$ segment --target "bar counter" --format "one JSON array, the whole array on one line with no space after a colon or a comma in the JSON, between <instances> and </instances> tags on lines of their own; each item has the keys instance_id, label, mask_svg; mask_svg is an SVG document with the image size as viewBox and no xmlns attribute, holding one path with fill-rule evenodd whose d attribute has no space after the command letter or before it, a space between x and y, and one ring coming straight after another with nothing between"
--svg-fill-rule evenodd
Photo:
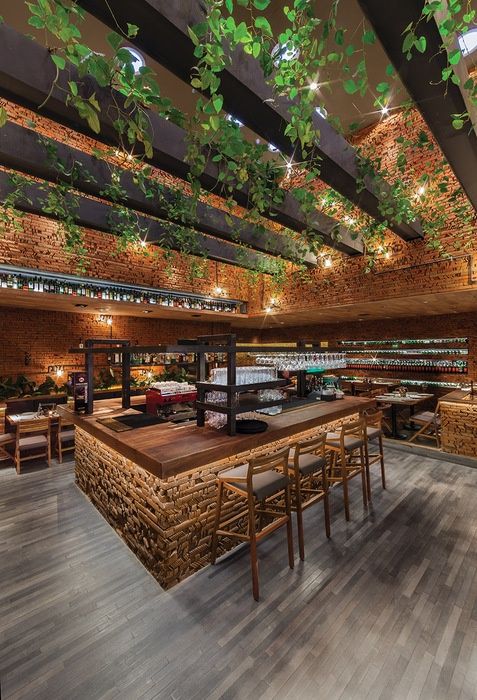
<instances>
[{"instance_id":1,"label":"bar counter","mask_svg":"<svg viewBox=\"0 0 477 700\"><path fill-rule=\"evenodd\" d=\"M255 435L228 436L224 429L199 428L193 422L177 426L168 423L137 428L123 432L116 432L96 421L100 418L125 415L119 399L95 402L95 413L88 415L76 414L68 407L58 407L65 420L76 425L75 475L77 484L163 587L168 588L209 563L210 539L215 516L216 474L221 471L245 463L251 458L325 430L332 431L345 419L353 419L364 409L375 404L374 398L347 397L332 402L318 402L287 410L276 416L263 416L269 426L266 432ZM233 515L238 506L238 499L231 498L224 512ZM237 543L223 538L221 554Z\"/></svg>"},{"instance_id":2,"label":"bar counter","mask_svg":"<svg viewBox=\"0 0 477 700\"><path fill-rule=\"evenodd\" d=\"M449 453L477 458L477 394L471 396L469 391L455 390L441 398L439 402L441 422L441 446L442 450Z\"/></svg>"}]
</instances>

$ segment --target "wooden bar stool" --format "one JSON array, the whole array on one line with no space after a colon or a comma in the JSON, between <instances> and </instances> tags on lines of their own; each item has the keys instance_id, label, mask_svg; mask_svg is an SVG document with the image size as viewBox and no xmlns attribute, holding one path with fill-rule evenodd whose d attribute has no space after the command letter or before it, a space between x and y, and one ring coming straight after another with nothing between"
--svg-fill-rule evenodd
<instances>
[{"instance_id":1,"label":"wooden bar stool","mask_svg":"<svg viewBox=\"0 0 477 700\"><path fill-rule=\"evenodd\" d=\"M58 462L62 464L63 458L63 452L72 451L75 449L75 426L71 423L65 423L64 419L60 416L58 420L58 425L57 442L56 446L58 457Z\"/></svg>"},{"instance_id":2,"label":"wooden bar stool","mask_svg":"<svg viewBox=\"0 0 477 700\"><path fill-rule=\"evenodd\" d=\"M363 413L366 426L366 433L365 454L367 462L367 490L368 500L371 500L371 488L369 467L376 462L380 462L382 488L386 489L383 440L383 431L382 427L383 421L383 412L376 409L369 409ZM371 453L369 450L371 442L377 448L377 452Z\"/></svg>"},{"instance_id":3,"label":"wooden bar stool","mask_svg":"<svg viewBox=\"0 0 477 700\"><path fill-rule=\"evenodd\" d=\"M49 468L51 465L51 426L49 418L41 418L21 421L17 424L16 431L15 454L15 462L17 473L20 473L21 467L21 462L42 457L46 457ZM29 453L26 457L22 457L22 453L26 451Z\"/></svg>"},{"instance_id":4,"label":"wooden bar stool","mask_svg":"<svg viewBox=\"0 0 477 700\"><path fill-rule=\"evenodd\" d=\"M318 501L323 501L324 506L325 528L327 537L331 536L328 485L326 470L327 463L326 452L326 432L316 437L298 442L295 446L289 463L291 474L291 509L296 512L298 533L300 559L304 561L304 542L303 511Z\"/></svg>"},{"instance_id":5,"label":"wooden bar stool","mask_svg":"<svg viewBox=\"0 0 477 700\"><path fill-rule=\"evenodd\" d=\"M253 595L255 600L259 601L259 583L258 574L257 543L281 526L286 525L287 533L289 567L294 568L293 542L291 518L290 483L288 472L289 446L270 454L253 459L249 463L217 474L218 488L215 524L212 539L211 564L216 563L218 536L234 537L250 543L250 549ZM225 489L247 500L239 513L221 523L221 514ZM227 528L247 516L247 534L241 533ZM283 504L275 502L283 494ZM266 519L272 520L264 525Z\"/></svg>"},{"instance_id":6,"label":"wooden bar stool","mask_svg":"<svg viewBox=\"0 0 477 700\"><path fill-rule=\"evenodd\" d=\"M367 493L367 465L365 451L366 437L364 417L360 419L343 424L339 433L328 433L326 441L326 448L332 452L332 459L328 479L328 483L341 483L343 488L343 495L346 520L350 520L348 481L355 476L361 475L363 504L366 509L368 504Z\"/></svg>"}]
</instances>

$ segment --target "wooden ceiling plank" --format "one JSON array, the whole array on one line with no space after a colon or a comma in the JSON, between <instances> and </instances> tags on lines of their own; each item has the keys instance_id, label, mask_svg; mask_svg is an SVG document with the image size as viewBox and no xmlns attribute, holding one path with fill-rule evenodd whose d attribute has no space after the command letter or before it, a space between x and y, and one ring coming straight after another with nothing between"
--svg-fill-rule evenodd
<instances>
[{"instance_id":1,"label":"wooden ceiling plank","mask_svg":"<svg viewBox=\"0 0 477 700\"><path fill-rule=\"evenodd\" d=\"M68 174L76 163L74 187L83 193L107 199L106 189L111 183L112 168L105 160L94 157L63 143L50 139L49 143L55 150L56 156L66 167L66 176L48 160L46 147L42 143L37 133L32 130L10 122L0 129L0 163L7 167L52 182L61 181L71 185L71 178ZM274 231L268 231L250 224L239 218L201 202L196 207L194 228L209 235L236 243L239 235L241 242L258 251L295 262L303 262L311 267L316 266L316 256L295 244L292 240ZM117 168L120 175L120 184L125 193L124 205L153 216L169 220L167 207L160 204L157 197L146 197L134 182L134 175L129 169ZM178 196L172 189L162 184L161 191L164 199L172 205ZM174 223L183 224L180 220L171 219ZM181 192L180 196L191 200Z\"/></svg>"},{"instance_id":2,"label":"wooden ceiling plank","mask_svg":"<svg viewBox=\"0 0 477 700\"><path fill-rule=\"evenodd\" d=\"M425 0L401 0L397 3L388 3L384 12L381 0L359 0L360 6L373 27L389 58L398 72L402 82L417 106L473 207L477 210L477 137L474 130L465 128L457 130L452 127L452 115L466 112L466 105L460 87L449 81L444 85L442 81L442 70L447 67L447 54L440 49L442 40L435 20L419 23L419 33L426 38L426 51L423 55L415 50L412 61L408 61L402 51L403 33L406 26L420 19Z\"/></svg>"},{"instance_id":3,"label":"wooden ceiling plank","mask_svg":"<svg viewBox=\"0 0 477 700\"><path fill-rule=\"evenodd\" d=\"M100 106L101 135L94 134L72 106L65 104L64 98L68 77L61 72L56 85L51 89L55 80L56 70L48 51L35 42L6 25L0 25L0 95L35 111L43 103L41 114L72 129L113 146L117 147L117 135L114 126L115 108L109 91L101 89L91 78L78 80L81 95L87 98L94 92ZM185 131L170 121L162 118L149 110L148 115L153 137L153 156L149 163L185 180L189 170L186 160L187 145ZM312 224L313 231L322 237L325 244L349 255L359 255L363 253L363 242L355 239L349 229L330 217L317 211ZM283 204L272 206L264 216L297 232L303 231L306 227L298 202L287 192ZM203 188L217 193L218 167L213 163L209 163L201 180ZM245 188L234 192L234 196L239 205L248 207L248 194ZM121 104L122 96L117 92L114 99ZM75 80L76 75L73 68L69 79Z\"/></svg>"},{"instance_id":4,"label":"wooden ceiling plank","mask_svg":"<svg viewBox=\"0 0 477 700\"><path fill-rule=\"evenodd\" d=\"M132 21L141 28L136 37L131 38L131 42L183 80L189 84L192 69L197 63L194 53L194 46L187 29L205 20L205 5L199 0L181 0L180 4L165 0L135 0L133 9L129 0L78 0L78 5L113 29ZM224 68L220 75L221 81L220 91L224 98L224 107L260 136L291 158L295 157L297 148L285 134L285 128L289 122L291 102L284 97L277 96L265 81L258 62L240 48L233 53L231 65ZM320 132L320 144L314 149L313 157L320 157L320 179L374 218L381 221L386 220L381 213L373 182L366 177L364 188L358 186L358 168L356 150L320 114L316 113L312 117L315 129ZM417 220L409 224L404 222L391 222L390 228L405 241L423 238L422 228ZM380 188L389 188L386 182L380 182Z\"/></svg>"},{"instance_id":5,"label":"wooden ceiling plank","mask_svg":"<svg viewBox=\"0 0 477 700\"><path fill-rule=\"evenodd\" d=\"M195 237L190 252L193 256L204 254L211 259L219 262L251 269L269 269L274 260L260 253L241 249L227 242L209 237L199 232L193 232ZM119 222L113 207L84 196L71 194L71 202L76 224L85 228L115 234L115 224ZM145 239L148 243L182 252L182 248L174 237L175 225L138 215L137 224L140 229L146 231ZM31 180L22 190L21 200L15 203L15 208L24 212L55 219L55 214L44 211L47 193L41 183ZM15 189L9 173L5 171L0 171L0 200L4 201Z\"/></svg>"}]
</instances>

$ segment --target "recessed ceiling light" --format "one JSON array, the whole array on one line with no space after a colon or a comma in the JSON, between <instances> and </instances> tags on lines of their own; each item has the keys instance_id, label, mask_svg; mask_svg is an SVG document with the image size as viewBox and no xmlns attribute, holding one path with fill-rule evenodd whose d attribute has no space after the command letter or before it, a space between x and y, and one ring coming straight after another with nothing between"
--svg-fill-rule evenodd
<instances>
[{"instance_id":1,"label":"recessed ceiling light","mask_svg":"<svg viewBox=\"0 0 477 700\"><path fill-rule=\"evenodd\" d=\"M327 110L324 106L320 105L315 108L315 112L320 116L325 119L327 118L328 114Z\"/></svg>"},{"instance_id":2,"label":"recessed ceiling light","mask_svg":"<svg viewBox=\"0 0 477 700\"><path fill-rule=\"evenodd\" d=\"M131 63L135 74L138 74L141 68L145 66L145 62L144 58L140 52L136 49L132 47L124 47L126 51L128 51L132 58Z\"/></svg>"},{"instance_id":3,"label":"recessed ceiling light","mask_svg":"<svg viewBox=\"0 0 477 700\"><path fill-rule=\"evenodd\" d=\"M227 114L226 116L226 120L238 127L240 128L244 126L244 124L242 121L235 117L231 114Z\"/></svg>"},{"instance_id":4,"label":"recessed ceiling light","mask_svg":"<svg viewBox=\"0 0 477 700\"><path fill-rule=\"evenodd\" d=\"M274 152L279 152L279 150L274 144L270 143L268 145L268 150L271 152L276 153Z\"/></svg>"}]
</instances>

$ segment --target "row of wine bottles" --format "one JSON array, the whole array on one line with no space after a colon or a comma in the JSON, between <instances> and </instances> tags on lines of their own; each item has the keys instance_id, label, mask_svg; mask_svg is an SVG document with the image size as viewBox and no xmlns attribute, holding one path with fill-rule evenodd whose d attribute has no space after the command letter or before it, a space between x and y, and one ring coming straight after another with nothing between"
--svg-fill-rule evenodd
<instances>
[{"instance_id":1,"label":"row of wine bottles","mask_svg":"<svg viewBox=\"0 0 477 700\"><path fill-rule=\"evenodd\" d=\"M354 369L377 369L391 371L424 372L457 373L467 373L468 369L467 361L463 360L452 360L414 359L410 360L387 358L348 358L347 367Z\"/></svg>"},{"instance_id":2,"label":"row of wine bottles","mask_svg":"<svg viewBox=\"0 0 477 700\"><path fill-rule=\"evenodd\" d=\"M76 297L143 304L147 304L196 310L203 310L219 312L236 313L240 312L240 304L232 301L172 294L150 290L145 290L113 286L101 286L91 283L11 273L0 272L0 288L8 288L35 292L76 296Z\"/></svg>"}]
</instances>

